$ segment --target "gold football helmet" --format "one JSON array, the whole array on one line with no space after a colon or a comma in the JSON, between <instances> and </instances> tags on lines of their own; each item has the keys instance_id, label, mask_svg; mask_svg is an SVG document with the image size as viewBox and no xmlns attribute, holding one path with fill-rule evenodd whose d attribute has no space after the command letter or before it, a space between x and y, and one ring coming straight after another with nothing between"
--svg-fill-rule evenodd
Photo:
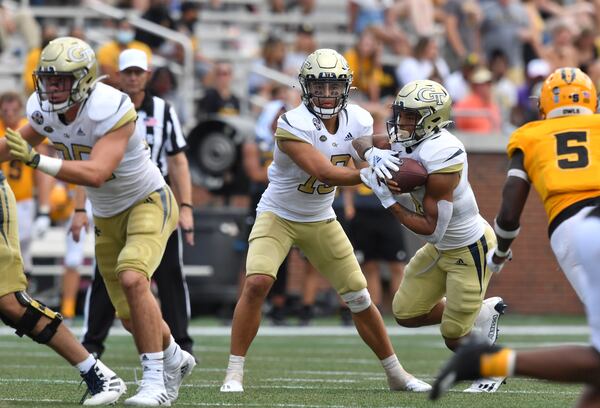
<instances>
[{"instance_id":1,"label":"gold football helmet","mask_svg":"<svg viewBox=\"0 0 600 408\"><path fill-rule=\"evenodd\" d=\"M98 80L98 66L94 51L86 42L74 37L60 37L50 42L42 51L37 68L34 72L34 84L43 111L63 113L75 104L84 101L90 94ZM68 96L64 97L60 94L68 92Z\"/></svg>"},{"instance_id":2,"label":"gold football helmet","mask_svg":"<svg viewBox=\"0 0 600 408\"><path fill-rule=\"evenodd\" d=\"M581 115L592 114L596 112L598 99L595 86L591 79L583 72L578 68L568 67L558 69L551 73L543 83L541 89L539 103L539 112L542 119L547 119L557 117L572 115Z\"/></svg>"},{"instance_id":3,"label":"gold football helmet","mask_svg":"<svg viewBox=\"0 0 600 408\"><path fill-rule=\"evenodd\" d=\"M393 118L387 122L387 129L390 143L400 143L407 148L435 134L445 127L452 123L450 119L452 101L447 90L437 82L429 80L416 80L408 83L399 91L392 107Z\"/></svg>"},{"instance_id":4,"label":"gold football helmet","mask_svg":"<svg viewBox=\"0 0 600 408\"><path fill-rule=\"evenodd\" d=\"M323 119L328 119L333 117L339 113L347 104L347 102L353 75L345 58L335 50L331 49L319 49L308 56L301 67L299 75L299 80L302 90L302 99L304 103L311 112Z\"/></svg>"}]
</instances>

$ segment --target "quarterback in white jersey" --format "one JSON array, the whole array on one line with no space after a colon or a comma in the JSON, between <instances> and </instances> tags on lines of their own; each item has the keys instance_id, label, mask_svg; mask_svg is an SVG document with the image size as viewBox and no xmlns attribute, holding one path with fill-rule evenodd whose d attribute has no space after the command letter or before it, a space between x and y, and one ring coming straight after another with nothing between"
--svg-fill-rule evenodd
<instances>
[{"instance_id":1,"label":"quarterback in white jersey","mask_svg":"<svg viewBox=\"0 0 600 408\"><path fill-rule=\"evenodd\" d=\"M61 180L85 186L93 208L96 240L95 251L99 269L104 280L112 302L125 327L133 333L143 367L143 378L136 394L124 402L131 405L170 405L169 395L181 385L182 355L160 313L159 307L150 290L150 280L162 257L167 241L178 221L178 209L174 198L158 169L150 160L149 150L142 136L135 132L136 111L129 96L109 86L98 82L98 65L94 52L87 43L72 37L63 37L52 41L42 51L35 75L36 93L30 97L27 106L28 124L17 130L7 129L6 139L10 152L10 157L4 144L0 144L0 159L12 157ZM60 159L39 154L31 147L40 143L46 136L63 155Z\"/></svg>"},{"instance_id":2,"label":"quarterback in white jersey","mask_svg":"<svg viewBox=\"0 0 600 408\"><path fill-rule=\"evenodd\" d=\"M401 157L407 157L420 161L430 174L425 185L408 194L393 195L386 183L380 182L377 174L369 169L360 170L363 181L373 189L385 207L389 209L398 221L427 242L414 256L406 267L404 277L393 301L393 312L399 325L410 327L438 324L447 347L454 351L460 340L472 331L482 332L492 344L497 339L497 322L505 307L501 298L497 297L483 301L492 272L486 267L486 252L497 244L494 232L487 222L479 215L478 207L468 180L467 156L463 144L444 128L449 125L451 100L445 88L433 81L417 80L407 84L400 90L392 107L394 117L388 122L389 146ZM468 391L494 392L500 385L502 379L476 381ZM363 151L373 143L369 138L353 142L358 152Z\"/></svg>"},{"instance_id":3,"label":"quarterback in white jersey","mask_svg":"<svg viewBox=\"0 0 600 408\"><path fill-rule=\"evenodd\" d=\"M245 356L259 328L262 305L277 276L278 269L292 246L297 245L307 257L311 264L325 276L348 305L359 333L380 360L386 373L390 389L423 392L432 388L405 371L397 359L378 310L371 302L365 279L348 240L331 207L336 185L354 185L360 183L359 170L347 166L351 158L357 158L350 144L353 138L372 134L373 119L363 108L346 104L353 75L344 57L332 49L320 49L309 55L300 70L299 79L302 89L303 104L281 116L275 133L276 143L273 162L268 169L269 185L257 207L258 215L249 237L249 247L246 266L247 276L233 316L230 359L221 392L242 392ZM397 170L397 157L382 162Z\"/></svg>"}]
</instances>

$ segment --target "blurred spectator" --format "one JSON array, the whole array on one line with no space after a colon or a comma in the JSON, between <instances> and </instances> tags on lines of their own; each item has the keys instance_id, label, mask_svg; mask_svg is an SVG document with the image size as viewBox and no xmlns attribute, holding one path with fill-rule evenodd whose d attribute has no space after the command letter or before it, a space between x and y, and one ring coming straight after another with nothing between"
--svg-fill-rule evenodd
<instances>
[{"instance_id":1,"label":"blurred spectator","mask_svg":"<svg viewBox=\"0 0 600 408\"><path fill-rule=\"evenodd\" d=\"M102 73L109 76L103 81L112 86L118 87L117 77L118 67L118 58L121 52L126 49L137 49L145 52L150 62L153 55L151 49L145 44L139 41L135 40L135 32L130 22L126 19L121 19L116 22L116 27L114 39L99 47L96 54L99 66Z\"/></svg>"},{"instance_id":2,"label":"blurred spectator","mask_svg":"<svg viewBox=\"0 0 600 408\"><path fill-rule=\"evenodd\" d=\"M435 34L436 4L436 0L396 0L393 5L394 14L401 28L408 38L409 42L414 43L418 37L426 36Z\"/></svg>"},{"instance_id":3,"label":"blurred spectator","mask_svg":"<svg viewBox=\"0 0 600 408\"><path fill-rule=\"evenodd\" d=\"M37 67L41 53L41 50L52 40L58 37L57 28L54 24L47 24L43 26L41 36L41 43L40 47L32 48L26 56L23 70L22 79L24 86L25 95L30 95L35 89L33 77L33 72Z\"/></svg>"},{"instance_id":4,"label":"blurred spectator","mask_svg":"<svg viewBox=\"0 0 600 408\"><path fill-rule=\"evenodd\" d=\"M171 16L168 8L165 4L165 0L150 0L150 5L141 17L144 19L170 29L175 29L175 22ZM163 45L165 39L148 31L138 30L135 35L135 39L149 46L153 52L157 52L159 48Z\"/></svg>"},{"instance_id":5,"label":"blurred spectator","mask_svg":"<svg viewBox=\"0 0 600 408\"><path fill-rule=\"evenodd\" d=\"M269 0L269 11L274 14L283 14L287 12L287 4L286 0Z\"/></svg>"},{"instance_id":6,"label":"blurred spectator","mask_svg":"<svg viewBox=\"0 0 600 408\"><path fill-rule=\"evenodd\" d=\"M461 65L469 55L473 54L477 55L481 55L481 37L479 32L483 17L481 8L476 0L448 0L444 6L445 17L444 22L446 41L449 46L445 47L445 58L447 62L453 70L459 69Z\"/></svg>"},{"instance_id":7,"label":"blurred spectator","mask_svg":"<svg viewBox=\"0 0 600 408\"><path fill-rule=\"evenodd\" d=\"M13 7L11 3L0 1L0 53L6 50L9 46L9 37L18 34L22 36L25 42L26 49L29 50L40 46L41 30L40 26L34 18L29 8L25 7Z\"/></svg>"},{"instance_id":8,"label":"blurred spectator","mask_svg":"<svg viewBox=\"0 0 600 408\"><path fill-rule=\"evenodd\" d=\"M505 133L509 133L513 130L510 125L511 113L517 102L517 96L518 92L516 84L512 80L507 77L508 67L508 61L506 55L500 50L496 50L492 55L489 62L489 66L493 79L493 87L492 89L493 99L500 108L502 121L502 129Z\"/></svg>"},{"instance_id":9,"label":"blurred spectator","mask_svg":"<svg viewBox=\"0 0 600 408\"><path fill-rule=\"evenodd\" d=\"M178 114L182 127L189 118L189 114L180 93L178 93L178 84L176 76L173 73L167 66L155 68L152 72L152 76L148 84L149 90L151 94L159 97L169 102L174 106L175 110Z\"/></svg>"},{"instance_id":10,"label":"blurred spectator","mask_svg":"<svg viewBox=\"0 0 600 408\"><path fill-rule=\"evenodd\" d=\"M473 73L469 79L471 90L470 94L455 105L453 109L457 131L458 130L466 132L482 133L494 133L500 131L501 119L501 114L500 109L493 99L492 90L492 83L493 79L492 74L487 68L480 67Z\"/></svg>"},{"instance_id":11,"label":"blurred spectator","mask_svg":"<svg viewBox=\"0 0 600 408\"><path fill-rule=\"evenodd\" d=\"M579 62L576 48L573 44L574 40L575 28L565 19L554 20L552 26L552 34L551 41L545 45L537 44L536 50L540 58L546 59L550 65L552 70L562 67L577 67Z\"/></svg>"},{"instance_id":12,"label":"blurred spectator","mask_svg":"<svg viewBox=\"0 0 600 408\"><path fill-rule=\"evenodd\" d=\"M316 10L316 0L294 0L288 8L290 12L298 12L305 17L309 17L315 14Z\"/></svg>"},{"instance_id":13,"label":"blurred spectator","mask_svg":"<svg viewBox=\"0 0 600 408\"><path fill-rule=\"evenodd\" d=\"M539 116L539 112L538 103L541 86L546 77L553 71L548 62L542 59L535 59L528 62L526 73L527 77L525 83L518 89L517 104L512 113L511 117L511 121L513 125L518 127L531 121L538 120Z\"/></svg>"},{"instance_id":14,"label":"blurred spectator","mask_svg":"<svg viewBox=\"0 0 600 408\"><path fill-rule=\"evenodd\" d=\"M519 0L495 0L493 1L486 1L481 3L484 18L482 23L481 30L482 42L486 60L489 60L493 51L498 49L503 51L508 58L509 64L509 76L517 83L521 83L522 79L522 70L524 65L523 58L523 41L531 38L530 23L525 9Z\"/></svg>"},{"instance_id":15,"label":"blurred spectator","mask_svg":"<svg viewBox=\"0 0 600 408\"><path fill-rule=\"evenodd\" d=\"M286 53L285 44L278 33L271 33L266 39L262 48L262 57L253 63L253 67L265 67L275 70L279 72L283 72ZM249 92L252 94L259 94L268 100L271 91L272 85L269 79L254 72L250 72L248 79Z\"/></svg>"},{"instance_id":16,"label":"blurred spectator","mask_svg":"<svg viewBox=\"0 0 600 408\"><path fill-rule=\"evenodd\" d=\"M470 91L468 79L479 65L479 57L475 54L469 54L464 60L460 69L453 72L448 76L444 84L455 104L463 99Z\"/></svg>"},{"instance_id":17,"label":"blurred spectator","mask_svg":"<svg viewBox=\"0 0 600 408\"><path fill-rule=\"evenodd\" d=\"M286 53L284 64L284 72L293 76L297 76L302 64L308 55L317 49L317 43L314 34L314 27L307 23L298 25L293 50L290 52Z\"/></svg>"},{"instance_id":18,"label":"blurred spectator","mask_svg":"<svg viewBox=\"0 0 600 408\"><path fill-rule=\"evenodd\" d=\"M357 34L361 34L366 28L371 28L378 39L384 43L396 54L401 55L407 55L410 51L410 46L405 34L399 27L396 22L397 18L392 0L350 0L348 9L349 13L349 30Z\"/></svg>"},{"instance_id":19,"label":"blurred spectator","mask_svg":"<svg viewBox=\"0 0 600 408\"><path fill-rule=\"evenodd\" d=\"M362 93L363 97L372 102L378 102L380 97L380 85L383 75L381 64L381 57L382 49L371 29L366 29L361 33L356 45L346 52L344 55L353 73L353 79L352 84Z\"/></svg>"},{"instance_id":20,"label":"blurred spectator","mask_svg":"<svg viewBox=\"0 0 600 408\"><path fill-rule=\"evenodd\" d=\"M590 67L599 56L598 48L596 43L597 39L593 29L585 28L580 33L575 40L574 43L575 48L578 59L578 66L583 72L588 72Z\"/></svg>"},{"instance_id":21,"label":"blurred spectator","mask_svg":"<svg viewBox=\"0 0 600 408\"><path fill-rule=\"evenodd\" d=\"M431 36L424 36L419 39L416 44L413 51L413 56L404 58L398 66L396 72L396 74L400 87L414 80L421 79L435 79L439 78L443 84L450 73L448 65L445 61L439 54L438 46L435 37Z\"/></svg>"},{"instance_id":22,"label":"blurred spectator","mask_svg":"<svg viewBox=\"0 0 600 408\"><path fill-rule=\"evenodd\" d=\"M231 62L220 61L215 63L213 70L214 79L212 87L207 88L204 95L200 100L198 104L198 114L207 116L215 114L222 115L239 115L240 109L240 102L237 96L232 93L231 87L233 79L233 68Z\"/></svg>"}]
</instances>

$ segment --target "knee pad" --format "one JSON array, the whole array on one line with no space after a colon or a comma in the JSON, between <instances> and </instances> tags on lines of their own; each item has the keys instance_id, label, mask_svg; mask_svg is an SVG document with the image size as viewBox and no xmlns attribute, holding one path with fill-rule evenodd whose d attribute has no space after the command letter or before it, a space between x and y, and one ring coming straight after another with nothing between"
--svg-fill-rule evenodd
<instances>
[{"instance_id":1,"label":"knee pad","mask_svg":"<svg viewBox=\"0 0 600 408\"><path fill-rule=\"evenodd\" d=\"M458 322L454 321L451 319L446 318L441 322L440 329L441 334L444 338L453 339L458 339L466 334L462 325Z\"/></svg>"},{"instance_id":2,"label":"knee pad","mask_svg":"<svg viewBox=\"0 0 600 408\"><path fill-rule=\"evenodd\" d=\"M352 313L358 313L363 311L367 309L371 304L371 299L368 290L365 288L358 291L349 292L340 296L345 301Z\"/></svg>"},{"instance_id":3,"label":"knee pad","mask_svg":"<svg viewBox=\"0 0 600 408\"><path fill-rule=\"evenodd\" d=\"M16 329L16 334L20 337L26 335L35 341L41 344L47 344L55 334L63 319L61 315L48 308L43 304L33 299L26 292L15 292L15 296L20 304L27 308L22 317L16 322L9 321L4 315L2 319L6 324ZM51 320L38 334L34 334L33 331L38 322L44 316Z\"/></svg>"}]
</instances>

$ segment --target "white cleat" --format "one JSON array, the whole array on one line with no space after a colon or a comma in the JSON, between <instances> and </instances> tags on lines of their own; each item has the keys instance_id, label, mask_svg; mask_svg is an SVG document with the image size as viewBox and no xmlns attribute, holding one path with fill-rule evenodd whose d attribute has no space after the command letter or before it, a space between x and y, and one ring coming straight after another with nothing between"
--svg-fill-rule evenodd
<instances>
[{"instance_id":1,"label":"white cleat","mask_svg":"<svg viewBox=\"0 0 600 408\"><path fill-rule=\"evenodd\" d=\"M411 375L407 378L401 379L402 380L388 378L388 383L390 390L395 391L422 392L429 392L432 388L432 386L425 382Z\"/></svg>"},{"instance_id":2,"label":"white cleat","mask_svg":"<svg viewBox=\"0 0 600 408\"><path fill-rule=\"evenodd\" d=\"M164 382L167 395L171 402L174 402L178 397L179 389L185 377L191 374L192 370L196 366L196 362L194 356L184 350L181 350L182 356L180 364L173 370L164 370Z\"/></svg>"},{"instance_id":3,"label":"white cleat","mask_svg":"<svg viewBox=\"0 0 600 408\"><path fill-rule=\"evenodd\" d=\"M171 402L167 395L166 391L163 384L157 384L141 381L136 394L124 401L124 405L135 406L171 406Z\"/></svg>"},{"instance_id":4,"label":"white cleat","mask_svg":"<svg viewBox=\"0 0 600 408\"><path fill-rule=\"evenodd\" d=\"M507 306L501 297L493 297L483 300L481 309L473 327L472 332L486 338L490 345L495 344L499 334L499 319L504 313ZM493 377L476 380L472 383L470 387L463 391L469 393L496 392L504 381L506 377Z\"/></svg>"},{"instance_id":5,"label":"white cleat","mask_svg":"<svg viewBox=\"0 0 600 408\"><path fill-rule=\"evenodd\" d=\"M86 383L88 389L81 402L83 405L90 406L106 405L115 404L121 396L126 392L127 388L123 380L116 375L113 371L106 366L98 359L94 365L87 373L80 375ZM88 394L91 394L91 398L85 399Z\"/></svg>"},{"instance_id":6,"label":"white cleat","mask_svg":"<svg viewBox=\"0 0 600 408\"><path fill-rule=\"evenodd\" d=\"M506 377L491 377L477 380L472 383L470 387L464 390L463 392L470 393L485 393L483 392L489 393L496 392L504 381Z\"/></svg>"},{"instance_id":7,"label":"white cleat","mask_svg":"<svg viewBox=\"0 0 600 408\"><path fill-rule=\"evenodd\" d=\"M227 373L223 384L220 389L220 392L244 392L243 385L243 373L237 373L233 372L231 373Z\"/></svg>"},{"instance_id":8,"label":"white cleat","mask_svg":"<svg viewBox=\"0 0 600 408\"><path fill-rule=\"evenodd\" d=\"M490 344L495 344L498 337L499 331L498 323L501 315L503 315L507 306L501 297L494 297L483 300L479 314L476 319L472 331L472 333L480 335L488 339Z\"/></svg>"}]
</instances>

